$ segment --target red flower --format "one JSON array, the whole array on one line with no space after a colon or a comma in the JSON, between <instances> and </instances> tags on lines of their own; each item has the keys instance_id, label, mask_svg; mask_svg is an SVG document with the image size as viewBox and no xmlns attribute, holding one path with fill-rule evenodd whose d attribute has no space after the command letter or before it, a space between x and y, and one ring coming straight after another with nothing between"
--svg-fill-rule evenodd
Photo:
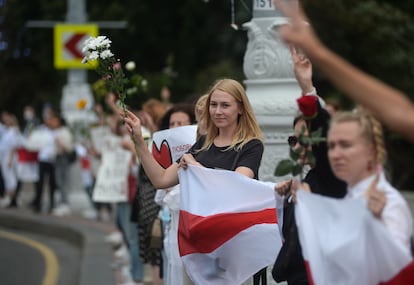
<instances>
[{"instance_id":1,"label":"red flower","mask_svg":"<svg viewBox=\"0 0 414 285\"><path fill-rule=\"evenodd\" d=\"M312 118L316 116L317 114L318 108L317 104L318 98L317 96L309 95L304 95L297 99L297 103L300 111L306 119L307 118Z\"/></svg>"}]
</instances>

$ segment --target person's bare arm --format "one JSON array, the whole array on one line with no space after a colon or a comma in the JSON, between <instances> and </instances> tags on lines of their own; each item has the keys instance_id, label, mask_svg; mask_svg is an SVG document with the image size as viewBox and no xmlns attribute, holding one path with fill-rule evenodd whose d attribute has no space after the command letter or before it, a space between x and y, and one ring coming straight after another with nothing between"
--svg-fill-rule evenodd
<instances>
[{"instance_id":1,"label":"person's bare arm","mask_svg":"<svg viewBox=\"0 0 414 285\"><path fill-rule=\"evenodd\" d=\"M360 70L339 56L334 53L322 44L307 21L306 17L301 8L279 0L274 0L275 4L278 8L285 16L290 18L290 24L282 26L279 30L281 38L287 43L300 48L309 58L314 66L318 67L333 83L349 97L357 103L363 106L372 112L375 117L376 117L389 128L404 135L414 142L414 133L411 128L414 128L414 105L403 93Z\"/></svg>"}]
</instances>

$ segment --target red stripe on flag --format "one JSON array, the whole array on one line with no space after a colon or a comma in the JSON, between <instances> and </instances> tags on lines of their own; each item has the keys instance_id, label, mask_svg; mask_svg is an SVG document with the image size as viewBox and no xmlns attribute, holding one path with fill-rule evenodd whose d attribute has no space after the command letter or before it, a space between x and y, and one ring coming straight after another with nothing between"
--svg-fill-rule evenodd
<instances>
[{"instance_id":1,"label":"red stripe on flag","mask_svg":"<svg viewBox=\"0 0 414 285\"><path fill-rule=\"evenodd\" d=\"M18 161L21 162L28 162L26 163L33 162L37 162L38 156L38 152L29 151L23 148L19 148L17 149L18 157Z\"/></svg>"},{"instance_id":2,"label":"red stripe on flag","mask_svg":"<svg viewBox=\"0 0 414 285\"><path fill-rule=\"evenodd\" d=\"M80 161L81 163L81 167L83 170L87 170L91 168L90 160L86 157L81 157Z\"/></svg>"},{"instance_id":3,"label":"red stripe on flag","mask_svg":"<svg viewBox=\"0 0 414 285\"><path fill-rule=\"evenodd\" d=\"M413 284L414 280L414 261L410 263L405 267L395 276L390 280L386 282L382 283L379 284L382 285L408 285Z\"/></svg>"},{"instance_id":4,"label":"red stripe on flag","mask_svg":"<svg viewBox=\"0 0 414 285\"><path fill-rule=\"evenodd\" d=\"M305 267L307 272L308 280L310 285L314 285L315 284L311 273L309 261L308 260L304 260Z\"/></svg>"},{"instance_id":5,"label":"red stripe on flag","mask_svg":"<svg viewBox=\"0 0 414 285\"><path fill-rule=\"evenodd\" d=\"M178 233L178 238L180 254L182 256L194 253L208 253L213 251L245 229L258 224L276 224L277 222L276 210L273 208L254 212L219 214L205 217L194 215L186 211L180 210Z\"/></svg>"}]
</instances>

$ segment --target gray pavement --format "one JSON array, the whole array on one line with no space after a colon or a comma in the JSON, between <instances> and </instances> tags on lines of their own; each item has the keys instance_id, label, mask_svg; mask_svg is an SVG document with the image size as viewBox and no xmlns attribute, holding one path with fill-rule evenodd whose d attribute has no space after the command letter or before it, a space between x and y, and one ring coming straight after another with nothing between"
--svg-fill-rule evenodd
<instances>
[{"instance_id":1,"label":"gray pavement","mask_svg":"<svg viewBox=\"0 0 414 285\"><path fill-rule=\"evenodd\" d=\"M95 219L89 219L85 218L85 213L91 213L92 209L90 202L81 184L79 164L75 163L71 168L70 172L71 180L71 190L69 194L69 200L72 213L68 216L58 217L44 213L39 214L35 214L29 209L29 205L34 193L33 185L24 183L20 198L20 208L16 209L0 209L0 227L26 231L41 235L52 236L66 241L79 248L81 253L80 264L80 268L78 279L80 285L100 284L101 285L118 285L122 284L122 273L120 268L117 269L112 266L115 260L113 252L109 244L105 241L105 237L116 229L112 219L106 222L100 222ZM412 213L414 213L414 192L405 191L403 194L410 206ZM150 269L147 265L145 271L145 284L151 284ZM44 191L44 204L48 205L47 196L48 191ZM269 271L268 278L269 284L276 284L272 279ZM250 280L244 284L251 284Z\"/></svg>"},{"instance_id":2,"label":"gray pavement","mask_svg":"<svg viewBox=\"0 0 414 285\"><path fill-rule=\"evenodd\" d=\"M37 215L30 209L30 203L34 196L34 186L30 183L23 183L19 199L19 208L5 209L0 209L0 226L7 229L30 232L37 235L43 236L47 236L62 240L79 249L81 251L79 262L80 269L77 277L79 285L89 285L93 284L106 285L119 285L123 283L124 279L121 267L115 267L116 261L112 247L105 241L105 237L116 230L113 216L109 216L109 220L105 221L99 221L95 218L91 218L91 214L94 210L85 191L83 189L81 182L80 168L78 163L74 163L70 170L71 183L70 187L69 200L71 211L70 215L64 216L55 216L47 213L46 209L49 204L47 185L43 195L43 211ZM148 265L145 268L145 284L149 285L151 282ZM59 197L55 200L59 202Z\"/></svg>"}]
</instances>

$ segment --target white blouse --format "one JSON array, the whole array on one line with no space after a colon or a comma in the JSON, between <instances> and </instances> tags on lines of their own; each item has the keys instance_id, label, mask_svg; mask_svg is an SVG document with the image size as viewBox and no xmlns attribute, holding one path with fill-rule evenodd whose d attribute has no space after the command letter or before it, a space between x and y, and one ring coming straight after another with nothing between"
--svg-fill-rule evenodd
<instances>
[{"instance_id":1,"label":"white blouse","mask_svg":"<svg viewBox=\"0 0 414 285\"><path fill-rule=\"evenodd\" d=\"M394 239L410 251L411 249L411 238L413 234L413 221L411 212L407 203L399 191L394 188L387 180L383 172L381 172L377 186L377 189L383 191L386 195L387 201L381 215L381 221L390 232ZM371 183L375 179L375 174L357 183L354 187L348 188L348 192L345 198L354 199L362 199L366 200L365 192L366 193Z\"/></svg>"}]
</instances>

